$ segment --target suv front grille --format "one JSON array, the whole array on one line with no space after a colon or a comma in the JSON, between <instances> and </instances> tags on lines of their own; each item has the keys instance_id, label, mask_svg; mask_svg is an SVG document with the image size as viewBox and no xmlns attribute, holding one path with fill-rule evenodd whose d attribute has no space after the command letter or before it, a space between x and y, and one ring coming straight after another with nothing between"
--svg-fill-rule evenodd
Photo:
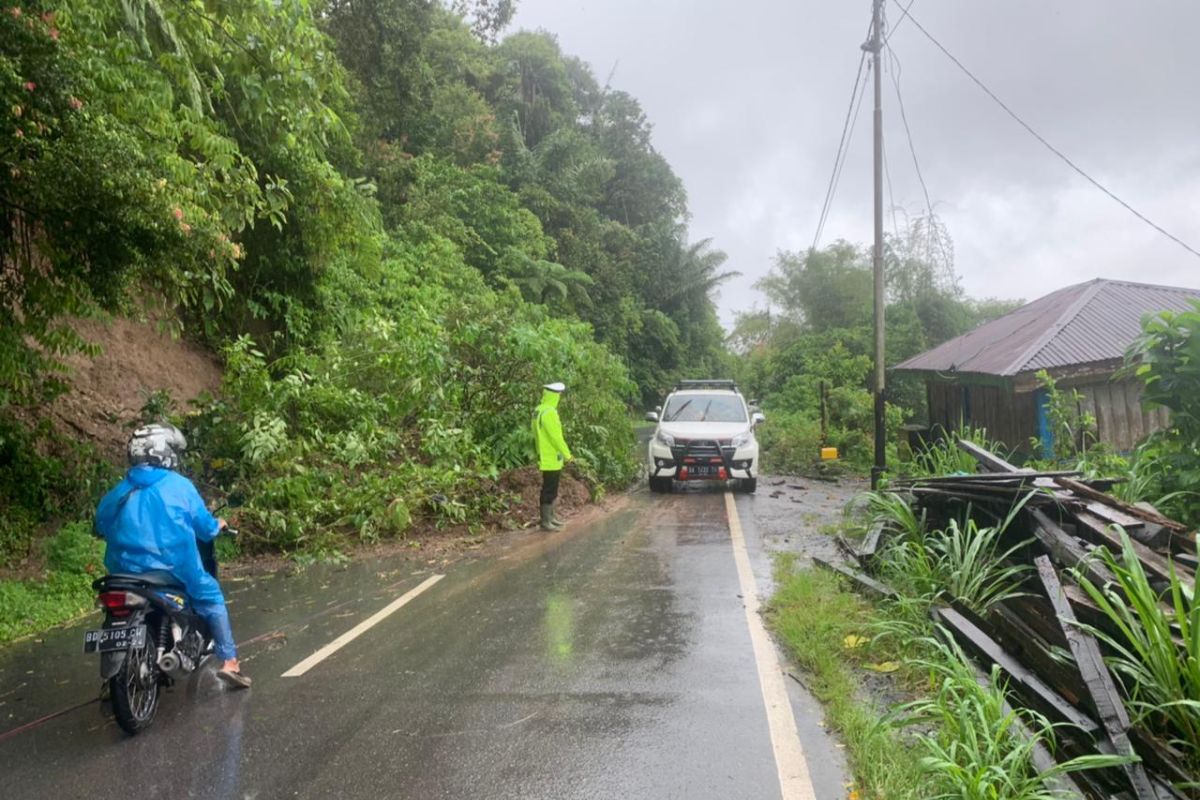
<instances>
[{"instance_id":1,"label":"suv front grille","mask_svg":"<svg viewBox=\"0 0 1200 800\"><path fill-rule=\"evenodd\" d=\"M725 443L714 440L703 440L682 441L677 440L676 445L671 448L673 459L678 463L684 463L688 459L702 463L717 460L726 462L733 456L734 448L727 446L721 446Z\"/></svg>"}]
</instances>

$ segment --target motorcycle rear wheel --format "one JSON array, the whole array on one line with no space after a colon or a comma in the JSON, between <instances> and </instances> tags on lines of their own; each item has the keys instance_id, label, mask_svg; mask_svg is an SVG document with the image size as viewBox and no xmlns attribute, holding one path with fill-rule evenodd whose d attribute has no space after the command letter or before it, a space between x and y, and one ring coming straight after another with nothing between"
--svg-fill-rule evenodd
<instances>
[{"instance_id":1,"label":"motorcycle rear wheel","mask_svg":"<svg viewBox=\"0 0 1200 800\"><path fill-rule=\"evenodd\" d=\"M134 735L149 727L155 715L159 699L160 675L156 660L156 648L154 642L153 625L142 646L130 649L120 670L110 681L112 704L117 723L127 734Z\"/></svg>"}]
</instances>

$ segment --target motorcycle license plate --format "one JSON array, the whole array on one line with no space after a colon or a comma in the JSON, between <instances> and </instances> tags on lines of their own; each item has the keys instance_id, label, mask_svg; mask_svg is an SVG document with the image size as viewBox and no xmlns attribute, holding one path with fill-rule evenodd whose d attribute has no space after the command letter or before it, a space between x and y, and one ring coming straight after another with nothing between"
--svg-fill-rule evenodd
<instances>
[{"instance_id":1,"label":"motorcycle license plate","mask_svg":"<svg viewBox=\"0 0 1200 800\"><path fill-rule=\"evenodd\" d=\"M719 466L715 465L698 465L688 467L688 475L689 479L715 479L719 477Z\"/></svg>"},{"instance_id":2,"label":"motorcycle license plate","mask_svg":"<svg viewBox=\"0 0 1200 800\"><path fill-rule=\"evenodd\" d=\"M84 653L98 652L103 653L124 650L131 648L141 647L145 644L146 629L144 625L122 628L108 628L85 632Z\"/></svg>"}]
</instances>

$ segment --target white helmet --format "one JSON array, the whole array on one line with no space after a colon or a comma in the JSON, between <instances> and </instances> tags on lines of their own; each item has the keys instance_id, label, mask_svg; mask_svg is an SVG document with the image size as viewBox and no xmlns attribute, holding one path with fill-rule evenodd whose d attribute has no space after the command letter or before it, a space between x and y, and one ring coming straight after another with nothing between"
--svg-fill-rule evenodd
<instances>
[{"instance_id":1,"label":"white helmet","mask_svg":"<svg viewBox=\"0 0 1200 800\"><path fill-rule=\"evenodd\" d=\"M135 429L128 443L128 458L131 466L147 464L173 470L179 467L182 455L187 447L187 441L183 433L173 425L156 423Z\"/></svg>"}]
</instances>

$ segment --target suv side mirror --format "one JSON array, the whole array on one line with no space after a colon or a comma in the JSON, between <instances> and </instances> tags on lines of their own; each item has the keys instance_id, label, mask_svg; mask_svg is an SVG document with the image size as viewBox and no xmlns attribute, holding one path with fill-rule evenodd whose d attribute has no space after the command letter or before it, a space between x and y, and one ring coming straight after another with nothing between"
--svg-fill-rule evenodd
<instances>
[{"instance_id":1,"label":"suv side mirror","mask_svg":"<svg viewBox=\"0 0 1200 800\"><path fill-rule=\"evenodd\" d=\"M764 414L760 412L753 413L751 418L752 424L756 427L766 421L766 418Z\"/></svg>"},{"instance_id":2,"label":"suv side mirror","mask_svg":"<svg viewBox=\"0 0 1200 800\"><path fill-rule=\"evenodd\" d=\"M645 420L652 422L659 422L659 414L655 411L650 411L645 413Z\"/></svg>"}]
</instances>

